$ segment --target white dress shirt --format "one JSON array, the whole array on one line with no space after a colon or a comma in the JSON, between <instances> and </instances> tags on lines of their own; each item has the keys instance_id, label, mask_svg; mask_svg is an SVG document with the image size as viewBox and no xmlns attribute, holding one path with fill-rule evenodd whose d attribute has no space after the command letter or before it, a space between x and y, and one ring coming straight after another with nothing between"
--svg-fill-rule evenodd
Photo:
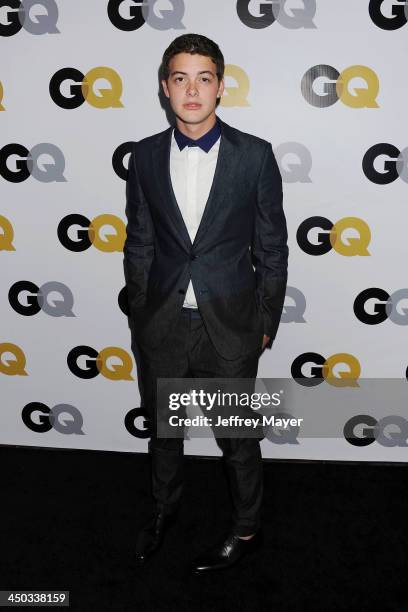
<instances>
[{"instance_id":1,"label":"white dress shirt","mask_svg":"<svg viewBox=\"0 0 408 612\"><path fill-rule=\"evenodd\" d=\"M193 242L198 229L211 188L214 176L217 161L220 142L220 136L208 152L206 152L197 146L190 147L186 145L181 151L175 139L173 130L170 155L170 173L173 190L191 240ZM190 308L197 308L197 303L191 279L190 279L183 306Z\"/></svg>"}]
</instances>

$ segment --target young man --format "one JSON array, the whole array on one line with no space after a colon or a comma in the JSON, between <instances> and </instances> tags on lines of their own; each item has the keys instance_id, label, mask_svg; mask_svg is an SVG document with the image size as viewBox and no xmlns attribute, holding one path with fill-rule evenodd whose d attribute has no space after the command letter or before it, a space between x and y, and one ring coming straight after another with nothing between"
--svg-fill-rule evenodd
<instances>
[{"instance_id":1,"label":"young man","mask_svg":"<svg viewBox=\"0 0 408 612\"><path fill-rule=\"evenodd\" d=\"M156 434L156 378L256 378L259 358L265 346L271 346L278 328L286 290L288 249L286 221L282 206L282 183L279 170L269 142L231 127L214 113L224 90L224 59L219 47L208 38L193 33L177 37L163 54L161 83L175 116L176 126L135 143L129 162L126 212L128 221L124 255L124 266L129 302L130 319L140 354L140 368L145 406L152 424L149 448L152 464L152 490L155 506L154 516L138 535L136 556L142 565L161 544L168 526L174 518L182 491L183 438L158 438ZM233 502L232 528L225 538L192 562L196 574L227 567L261 544L260 515L262 495L262 460L258 438L217 438L226 465Z\"/></svg>"}]
</instances>

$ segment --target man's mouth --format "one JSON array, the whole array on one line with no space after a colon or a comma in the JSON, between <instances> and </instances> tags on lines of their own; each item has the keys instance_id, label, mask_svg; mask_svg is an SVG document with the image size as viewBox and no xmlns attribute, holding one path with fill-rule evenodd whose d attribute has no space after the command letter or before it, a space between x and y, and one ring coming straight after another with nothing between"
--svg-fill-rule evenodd
<instances>
[{"instance_id":1,"label":"man's mouth","mask_svg":"<svg viewBox=\"0 0 408 612\"><path fill-rule=\"evenodd\" d=\"M201 107L201 104L195 103L189 103L182 105L185 107L183 108L192 109L197 109Z\"/></svg>"}]
</instances>

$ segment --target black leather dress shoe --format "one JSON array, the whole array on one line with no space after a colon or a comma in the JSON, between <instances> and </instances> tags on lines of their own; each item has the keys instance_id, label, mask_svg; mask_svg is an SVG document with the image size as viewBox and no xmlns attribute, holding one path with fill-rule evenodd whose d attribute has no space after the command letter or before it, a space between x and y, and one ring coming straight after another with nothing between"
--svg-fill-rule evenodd
<instances>
[{"instance_id":1,"label":"black leather dress shoe","mask_svg":"<svg viewBox=\"0 0 408 612\"><path fill-rule=\"evenodd\" d=\"M234 564L246 555L259 549L263 542L263 534L259 529L252 538L245 540L235 534L231 534L219 544L214 546L197 557L193 562L193 572L197 574L203 574L213 570L223 569L229 567Z\"/></svg>"},{"instance_id":2,"label":"black leather dress shoe","mask_svg":"<svg viewBox=\"0 0 408 612\"><path fill-rule=\"evenodd\" d=\"M159 549L163 541L164 536L169 526L174 522L176 517L175 513L171 514L164 514L160 512L156 512L154 515L142 529L138 535L136 545L136 564L139 566L143 566L151 555Z\"/></svg>"}]
</instances>

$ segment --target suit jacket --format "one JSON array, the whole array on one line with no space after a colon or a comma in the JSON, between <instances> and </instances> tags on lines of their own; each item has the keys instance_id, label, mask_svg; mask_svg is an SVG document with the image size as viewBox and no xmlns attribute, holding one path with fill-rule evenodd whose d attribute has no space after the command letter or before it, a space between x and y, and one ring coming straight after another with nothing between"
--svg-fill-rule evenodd
<instances>
[{"instance_id":1,"label":"suit jacket","mask_svg":"<svg viewBox=\"0 0 408 612\"><path fill-rule=\"evenodd\" d=\"M172 328L182 308L190 277L207 332L216 349L224 358L232 360L261 347L264 333L271 337L270 346L277 332L286 292L288 251L286 221L282 205L282 179L270 142L231 127L221 120L221 140L213 182L197 233L192 244L172 188L170 173L170 151L172 127L133 144L129 164L126 192L127 235L124 247L124 270L128 294L129 312L137 343L147 350L155 349L162 343Z\"/></svg>"}]
</instances>

